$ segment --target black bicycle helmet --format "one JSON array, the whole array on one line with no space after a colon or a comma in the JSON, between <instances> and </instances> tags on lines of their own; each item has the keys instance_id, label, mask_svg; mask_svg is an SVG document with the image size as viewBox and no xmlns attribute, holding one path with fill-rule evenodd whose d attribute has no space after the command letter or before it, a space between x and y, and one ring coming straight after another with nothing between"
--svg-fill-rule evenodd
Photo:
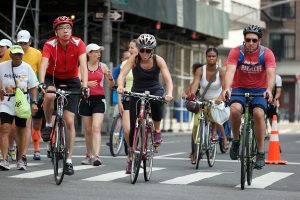
<instances>
[{"instance_id":1,"label":"black bicycle helmet","mask_svg":"<svg viewBox=\"0 0 300 200\"><path fill-rule=\"evenodd\" d=\"M189 111L196 114L200 111L200 105L195 101L188 101L188 99L185 103L185 105L188 111Z\"/></svg>"},{"instance_id":2,"label":"black bicycle helmet","mask_svg":"<svg viewBox=\"0 0 300 200\"><path fill-rule=\"evenodd\" d=\"M246 27L245 27L243 31L243 34L244 36L249 33L253 33L255 34L260 38L262 38L262 31L260 27L256 25L250 25Z\"/></svg>"}]
</instances>

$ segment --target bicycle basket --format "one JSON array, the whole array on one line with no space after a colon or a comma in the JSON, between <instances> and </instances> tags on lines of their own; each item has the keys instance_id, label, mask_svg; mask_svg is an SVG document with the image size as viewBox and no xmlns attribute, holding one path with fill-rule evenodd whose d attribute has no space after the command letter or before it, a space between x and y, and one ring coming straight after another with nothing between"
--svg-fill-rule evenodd
<instances>
[{"instance_id":1,"label":"bicycle basket","mask_svg":"<svg viewBox=\"0 0 300 200\"><path fill-rule=\"evenodd\" d=\"M196 101L188 101L187 99L186 104L186 106L187 110L193 113L197 114L199 112L200 108L199 102L198 104Z\"/></svg>"}]
</instances>

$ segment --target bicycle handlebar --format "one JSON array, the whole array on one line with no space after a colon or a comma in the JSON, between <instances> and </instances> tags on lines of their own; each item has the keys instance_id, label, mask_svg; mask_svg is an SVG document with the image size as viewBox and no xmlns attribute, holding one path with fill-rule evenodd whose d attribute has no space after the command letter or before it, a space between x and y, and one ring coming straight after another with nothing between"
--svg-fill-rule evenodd
<instances>
[{"instance_id":1,"label":"bicycle handlebar","mask_svg":"<svg viewBox=\"0 0 300 200\"><path fill-rule=\"evenodd\" d=\"M64 95L62 96L69 95L82 95L82 93L78 91L79 92L68 91L60 89L56 89L58 90L46 90L46 93L53 93L61 96Z\"/></svg>"},{"instance_id":2,"label":"bicycle handlebar","mask_svg":"<svg viewBox=\"0 0 300 200\"><path fill-rule=\"evenodd\" d=\"M252 97L264 97L264 94L260 94L250 93L231 93L231 96L237 96Z\"/></svg>"},{"instance_id":3,"label":"bicycle handlebar","mask_svg":"<svg viewBox=\"0 0 300 200\"><path fill-rule=\"evenodd\" d=\"M161 102L166 103L165 98L161 96L151 95L150 96L150 92L148 95L147 90L145 93L141 93L126 91L124 91L123 95L128 96L134 97L137 98L145 98Z\"/></svg>"}]
</instances>

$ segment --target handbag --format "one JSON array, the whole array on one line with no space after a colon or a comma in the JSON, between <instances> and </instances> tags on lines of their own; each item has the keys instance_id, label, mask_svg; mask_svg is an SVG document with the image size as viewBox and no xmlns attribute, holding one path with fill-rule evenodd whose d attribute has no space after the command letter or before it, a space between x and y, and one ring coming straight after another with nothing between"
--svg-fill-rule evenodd
<instances>
[{"instance_id":1,"label":"handbag","mask_svg":"<svg viewBox=\"0 0 300 200\"><path fill-rule=\"evenodd\" d=\"M30 118L31 114L31 108L29 103L28 102L27 98L21 89L17 87L17 85L14 72L13 71L13 66L12 69L13 76L15 83L16 87L15 94L14 102L15 112L17 117L26 119Z\"/></svg>"}]
</instances>

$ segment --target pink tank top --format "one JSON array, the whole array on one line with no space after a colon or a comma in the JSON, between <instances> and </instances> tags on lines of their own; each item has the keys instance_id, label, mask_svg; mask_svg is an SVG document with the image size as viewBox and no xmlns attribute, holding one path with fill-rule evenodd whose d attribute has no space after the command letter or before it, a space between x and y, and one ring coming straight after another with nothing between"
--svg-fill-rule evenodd
<instances>
[{"instance_id":1,"label":"pink tank top","mask_svg":"<svg viewBox=\"0 0 300 200\"><path fill-rule=\"evenodd\" d=\"M92 71L88 70L88 81L97 81L97 85L94 87L89 87L90 89L90 95L105 95L104 88L103 89L104 78L104 74L101 68L101 67L100 63L97 69L98 70Z\"/></svg>"}]
</instances>

